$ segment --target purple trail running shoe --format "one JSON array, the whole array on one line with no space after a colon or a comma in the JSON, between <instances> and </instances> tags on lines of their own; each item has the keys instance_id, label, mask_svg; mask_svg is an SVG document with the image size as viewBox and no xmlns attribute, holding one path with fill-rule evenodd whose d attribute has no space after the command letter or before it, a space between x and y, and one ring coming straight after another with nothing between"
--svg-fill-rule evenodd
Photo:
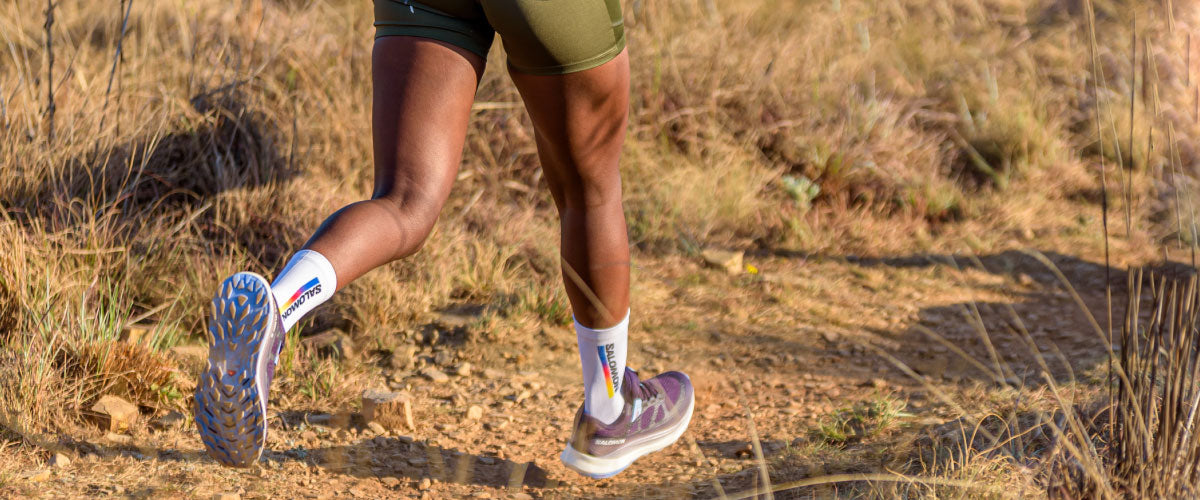
<instances>
[{"instance_id":1,"label":"purple trail running shoe","mask_svg":"<svg viewBox=\"0 0 1200 500\"><path fill-rule=\"evenodd\" d=\"M586 414L581 407L576 416L573 434L561 458L565 465L586 476L596 479L611 477L622 471L638 458L673 444L687 429L694 407L694 391L688 375L678 372L667 372L641 383L634 370L627 368L620 388L625 400L624 409L616 421L610 424L605 424Z\"/></svg>"},{"instance_id":2,"label":"purple trail running shoe","mask_svg":"<svg viewBox=\"0 0 1200 500\"><path fill-rule=\"evenodd\" d=\"M266 416L269 386L273 377L278 354L285 337L278 308L268 282L263 277L253 273L242 272L225 279L213 301L213 311L208 326L210 348L207 368L201 375L195 395L194 419L209 455L222 464L234 467L248 467L258 461L266 442Z\"/></svg>"}]
</instances>

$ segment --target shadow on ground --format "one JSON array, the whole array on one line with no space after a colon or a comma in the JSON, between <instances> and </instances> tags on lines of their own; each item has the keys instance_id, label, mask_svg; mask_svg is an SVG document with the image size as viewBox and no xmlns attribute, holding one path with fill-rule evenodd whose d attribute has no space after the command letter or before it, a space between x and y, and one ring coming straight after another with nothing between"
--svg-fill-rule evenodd
<instances>
[{"instance_id":1,"label":"shadow on ground","mask_svg":"<svg viewBox=\"0 0 1200 500\"><path fill-rule=\"evenodd\" d=\"M922 376L951 381L979 380L990 383L1004 382L1014 385L1038 385L1044 382L1038 374L1043 369L1039 357L1057 381L1067 381L1107 360L1106 346L1110 316L1115 334L1119 335L1129 294L1129 269L1115 267L1109 270L1103 264L1059 253L1044 253L1052 268L1030 253L1013 250L982 256L927 254L879 258L852 256L827 256L799 253L776 253L783 257L817 261L834 259L865 267L972 269L1007 277L1016 285L1005 285L1001 291L1013 297L1012 301L972 301L969 296L954 304L923 307L914 321L898 330L867 329L869 335L850 338L827 338L825 355L847 359L856 365L877 366L881 351L896 358L883 363L893 376L911 379L910 375L894 366L897 360ZM1185 280L1197 274L1192 266L1168 260L1143 268L1143 303L1148 305L1150 280ZM1080 298L1076 299L1053 269L1061 273ZM766 339L781 349L791 349L787 341ZM1105 284L1106 275L1111 286L1111 311ZM1147 315L1150 308L1141 308Z\"/></svg>"}]
</instances>

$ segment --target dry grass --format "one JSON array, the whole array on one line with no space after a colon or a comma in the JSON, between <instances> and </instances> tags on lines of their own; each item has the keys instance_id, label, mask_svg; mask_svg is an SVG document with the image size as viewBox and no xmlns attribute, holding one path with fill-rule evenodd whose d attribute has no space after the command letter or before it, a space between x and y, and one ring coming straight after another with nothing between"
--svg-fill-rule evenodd
<instances>
[{"instance_id":1,"label":"dry grass","mask_svg":"<svg viewBox=\"0 0 1200 500\"><path fill-rule=\"evenodd\" d=\"M1192 4L1178 1L1171 17L1158 2L1099 2L1096 82L1080 2L1039 0L964 0L865 2L756 2L630 2L626 7L633 64L633 113L624 170L630 233L639 253L689 253L705 246L878 253L974 241L991 246L1015 235L1066 228L1075 215L1050 210L1063 200L1099 198L1096 159L1130 167L1108 180L1125 186L1111 207L1131 220L1177 221L1193 211L1180 181L1200 160L1192 147L1200 131L1188 109L1194 86L1182 32L1197 22ZM271 275L329 212L370 192L370 3L343 0L202 2L84 2L56 4L48 51L45 11L28 1L0 5L0 277L0 372L20 375L0 378L0 415L15 428L44 430L77 418L79 410L103 391L118 391L145 405L182 405L180 382L161 351L200 333L211 288L218 278L242 268ZM429 243L417 258L378 269L350 287L307 323L319 329L337 327L381 345L429 311L460 302L488 303L487 317L521 323L565 324L570 318L557 273L556 221L538 167L528 122L496 52L482 81L458 185ZM317 400L348 401L354 367L300 353L291 341L281 374L284 391ZM969 481L1015 474L981 452L937 473ZM1181 223L1132 229L1181 242L1198 239ZM118 342L131 323L155 324L151 340L141 347ZM1135 30L1142 42L1132 60L1129 42Z\"/></svg>"}]
</instances>

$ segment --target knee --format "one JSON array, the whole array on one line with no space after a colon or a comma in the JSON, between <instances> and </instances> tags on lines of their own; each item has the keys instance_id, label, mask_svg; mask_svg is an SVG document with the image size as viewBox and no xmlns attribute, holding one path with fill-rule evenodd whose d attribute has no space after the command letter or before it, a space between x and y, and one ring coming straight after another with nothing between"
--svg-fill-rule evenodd
<instances>
[{"instance_id":1,"label":"knee","mask_svg":"<svg viewBox=\"0 0 1200 500\"><path fill-rule=\"evenodd\" d=\"M560 209L589 209L605 206L620 205L622 194L619 164L619 149L601 148L577 147L556 155L552 165L545 165L549 169L556 170L552 175L547 175L547 180L553 184L551 188L555 193L556 201Z\"/></svg>"},{"instance_id":2,"label":"knee","mask_svg":"<svg viewBox=\"0 0 1200 500\"><path fill-rule=\"evenodd\" d=\"M423 247L436 222L438 214L437 208L418 199L407 198L390 193L375 195L370 202L386 213L389 219L393 221L396 238L394 238L394 258L403 258L415 253Z\"/></svg>"},{"instance_id":3,"label":"knee","mask_svg":"<svg viewBox=\"0 0 1200 500\"><path fill-rule=\"evenodd\" d=\"M600 165L588 168L579 169L579 188L575 194L576 199L573 204L569 199L567 204L580 208L591 209L599 207L620 206L622 194L619 170L615 162L611 165Z\"/></svg>"},{"instance_id":4,"label":"knee","mask_svg":"<svg viewBox=\"0 0 1200 500\"><path fill-rule=\"evenodd\" d=\"M619 163L623 139L623 130L615 127L599 127L585 136L569 142L569 146L558 155L558 167L562 170L563 192L565 205L573 208L590 208L620 204L622 195Z\"/></svg>"}]
</instances>

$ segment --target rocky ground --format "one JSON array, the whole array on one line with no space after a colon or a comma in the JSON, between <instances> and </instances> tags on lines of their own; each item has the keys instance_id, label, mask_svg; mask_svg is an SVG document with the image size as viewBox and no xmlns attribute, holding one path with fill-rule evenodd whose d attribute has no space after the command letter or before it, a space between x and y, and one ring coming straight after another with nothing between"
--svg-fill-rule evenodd
<instances>
[{"instance_id":1,"label":"rocky ground","mask_svg":"<svg viewBox=\"0 0 1200 500\"><path fill-rule=\"evenodd\" d=\"M760 487L760 465L769 467L773 483L828 473L881 471L903 466L907 459L891 444L961 416L943 399L1004 384L1036 387L1029 350L1014 334L1012 310L1024 323L1058 376L1088 376L1103 359L1102 343L1069 293L1037 259L1016 250L953 260L934 254L881 259L777 253L747 253L741 266L706 265L702 258L643 258L635 272L633 346L628 362L645 376L669 369L687 370L697 385L697 408L689 433L676 445L641 460L614 479L595 481L574 474L557 461L581 394L573 333L568 328L532 326L502 342L487 341L484 330L498 326L478 320L486 308L472 304L430 315L423 326L403 333L398 349L345 346L364 375L350 390L371 392L384 404L369 421L357 403L331 408L293 394L273 394L269 448L258 467L246 470L223 468L205 455L189 416L167 411L140 415L129 429L113 431L93 425L42 439L43 448L13 453L0 493L12 497L253 498L344 498L713 497ZM832 448L874 447L873 461L831 466L816 429L838 408L880 399L899 401L903 408L888 440L859 442ZM1104 311L1103 260L1047 252L1092 308ZM995 356L1011 367L1006 381L990 380L977 365L955 353L960 349L987 367ZM822 496L831 490L796 489L780 496ZM350 339L325 337L315 340L335 346ZM988 327L992 349L979 333L978 324ZM410 401L411 423L404 413L404 400ZM756 459L755 440L765 457Z\"/></svg>"}]
</instances>

